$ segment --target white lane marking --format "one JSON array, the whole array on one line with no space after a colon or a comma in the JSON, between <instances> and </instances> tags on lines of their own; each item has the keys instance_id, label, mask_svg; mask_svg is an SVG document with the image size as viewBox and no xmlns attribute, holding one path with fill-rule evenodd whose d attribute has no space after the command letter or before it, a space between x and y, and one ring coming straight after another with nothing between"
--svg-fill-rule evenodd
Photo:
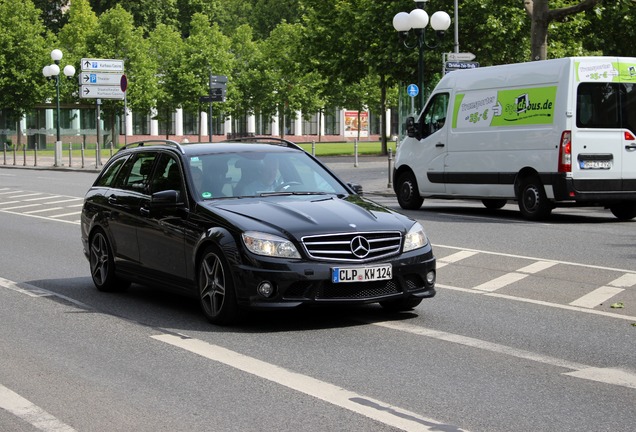
<instances>
[{"instance_id":1,"label":"white lane marking","mask_svg":"<svg viewBox=\"0 0 636 432\"><path fill-rule=\"evenodd\" d=\"M508 273L499 277L486 282L474 287L474 289L491 292L495 291L503 287L519 281L527 277L529 275L527 274L516 273Z\"/></svg>"},{"instance_id":2,"label":"white lane marking","mask_svg":"<svg viewBox=\"0 0 636 432\"><path fill-rule=\"evenodd\" d=\"M25 201L31 201L44 200L49 199L58 198L61 196L57 195L52 195L54 196L47 196L35 198L32 198L24 200Z\"/></svg>"},{"instance_id":3,"label":"white lane marking","mask_svg":"<svg viewBox=\"0 0 636 432\"><path fill-rule=\"evenodd\" d=\"M539 261L552 262L556 264L562 264L593 269L606 270L632 274L636 274L636 270L615 268L602 266L585 264L558 260L547 260L544 258L531 257L527 256L504 253L473 249L470 249L452 246L436 244L438 245L433 244L433 248L443 248L477 253L481 253L489 255L509 257L512 258L519 258L534 261Z\"/></svg>"},{"instance_id":4,"label":"white lane marking","mask_svg":"<svg viewBox=\"0 0 636 432\"><path fill-rule=\"evenodd\" d=\"M67 213L55 215L48 216L51 218L59 218L68 216L81 214L81 212L69 212L71 213Z\"/></svg>"},{"instance_id":5,"label":"white lane marking","mask_svg":"<svg viewBox=\"0 0 636 432\"><path fill-rule=\"evenodd\" d=\"M452 263L455 263L459 261L470 257L477 254L477 252L469 251L465 251L463 250L458 252L444 257L437 260L437 268L440 268Z\"/></svg>"},{"instance_id":6,"label":"white lane marking","mask_svg":"<svg viewBox=\"0 0 636 432\"><path fill-rule=\"evenodd\" d=\"M626 288L636 285L636 274L629 274L629 273L623 275L615 280L609 283L610 286Z\"/></svg>"},{"instance_id":7,"label":"white lane marking","mask_svg":"<svg viewBox=\"0 0 636 432\"><path fill-rule=\"evenodd\" d=\"M565 375L623 387L636 388L636 373L627 369L611 368L599 368L550 356L540 354L507 346L478 339L432 329L417 326L403 322L377 322L362 320L363 322L386 328L457 344L509 356L573 370L573 372L566 372L561 375Z\"/></svg>"},{"instance_id":8,"label":"white lane marking","mask_svg":"<svg viewBox=\"0 0 636 432\"><path fill-rule=\"evenodd\" d=\"M625 290L621 288L610 287L606 286L602 286L579 298L569 303L570 305L588 308L593 308L603 303L623 291Z\"/></svg>"},{"instance_id":9,"label":"white lane marking","mask_svg":"<svg viewBox=\"0 0 636 432\"><path fill-rule=\"evenodd\" d=\"M544 261L539 261L517 270L517 272L523 273L534 274L552 267L558 264L556 262Z\"/></svg>"},{"instance_id":10,"label":"white lane marking","mask_svg":"<svg viewBox=\"0 0 636 432\"><path fill-rule=\"evenodd\" d=\"M582 364L511 347L478 339L441 331L418 326L403 322L397 321L376 322L374 321L363 321L365 322L380 327L391 329L416 335L423 336L443 341L450 342L466 346L509 356L573 370L579 370L589 368L589 366Z\"/></svg>"},{"instance_id":11,"label":"white lane marking","mask_svg":"<svg viewBox=\"0 0 636 432\"><path fill-rule=\"evenodd\" d=\"M18 193L24 192L25 191L17 190L9 190L5 192L0 192L0 195L5 195L9 194ZM3 189L6 190L8 189Z\"/></svg>"},{"instance_id":12,"label":"white lane marking","mask_svg":"<svg viewBox=\"0 0 636 432\"><path fill-rule=\"evenodd\" d=\"M4 205L18 203L22 201L7 201L5 202L1 202L0 205Z\"/></svg>"},{"instance_id":13,"label":"white lane marking","mask_svg":"<svg viewBox=\"0 0 636 432\"><path fill-rule=\"evenodd\" d=\"M79 224L81 222L77 221L72 221L61 219L54 219L50 217L41 216L37 215L29 214L25 214L24 212L20 212L6 211L6 209L0 209L0 213L1 212L22 216L36 218L51 221L58 222L75 224Z\"/></svg>"},{"instance_id":14,"label":"white lane marking","mask_svg":"<svg viewBox=\"0 0 636 432\"><path fill-rule=\"evenodd\" d=\"M55 417L47 412L11 390L0 384L0 407L23 420L38 429L45 432L73 432L75 429L59 420Z\"/></svg>"},{"instance_id":15,"label":"white lane marking","mask_svg":"<svg viewBox=\"0 0 636 432\"><path fill-rule=\"evenodd\" d=\"M441 430L442 423L437 421L369 397L345 389L340 387L239 353L204 341L187 337L168 334L150 336L156 340L172 345L226 365L316 398L396 428L407 431L432 431ZM452 428L458 431L463 430L458 428Z\"/></svg>"},{"instance_id":16,"label":"white lane marking","mask_svg":"<svg viewBox=\"0 0 636 432\"><path fill-rule=\"evenodd\" d=\"M492 292L482 291L478 291L474 289L455 287L453 286L436 283L436 288L440 288L467 293L489 296L526 303L567 310L602 316L612 318L616 318L629 321L636 322L636 316L632 316L597 310L562 304L553 303L545 301L526 298Z\"/></svg>"},{"instance_id":17,"label":"white lane marking","mask_svg":"<svg viewBox=\"0 0 636 432\"><path fill-rule=\"evenodd\" d=\"M41 193L29 193L27 194L17 195L9 197L9 198L13 199L17 198L21 198L33 196L38 196L43 194Z\"/></svg>"},{"instance_id":18,"label":"white lane marking","mask_svg":"<svg viewBox=\"0 0 636 432\"><path fill-rule=\"evenodd\" d=\"M636 389L636 375L627 370L619 368L586 368L588 369L565 373L564 375L610 384Z\"/></svg>"},{"instance_id":19,"label":"white lane marking","mask_svg":"<svg viewBox=\"0 0 636 432\"><path fill-rule=\"evenodd\" d=\"M58 201L52 201L46 204L59 204L67 202L76 201L83 199L84 198L69 198Z\"/></svg>"},{"instance_id":20,"label":"white lane marking","mask_svg":"<svg viewBox=\"0 0 636 432\"><path fill-rule=\"evenodd\" d=\"M31 214L44 212L58 210L64 208L62 207L51 207L53 208L48 208L37 210L35 210L24 212L24 214Z\"/></svg>"},{"instance_id":21,"label":"white lane marking","mask_svg":"<svg viewBox=\"0 0 636 432\"><path fill-rule=\"evenodd\" d=\"M40 204L29 204L25 205L17 206L1 209L5 211L18 209L34 207L42 205Z\"/></svg>"}]
</instances>

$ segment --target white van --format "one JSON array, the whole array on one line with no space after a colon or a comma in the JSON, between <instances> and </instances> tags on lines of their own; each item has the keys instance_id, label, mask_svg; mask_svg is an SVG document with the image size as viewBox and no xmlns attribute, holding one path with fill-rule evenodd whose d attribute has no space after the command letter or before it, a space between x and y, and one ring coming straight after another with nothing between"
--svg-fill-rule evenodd
<instances>
[{"instance_id":1,"label":"white van","mask_svg":"<svg viewBox=\"0 0 636 432\"><path fill-rule=\"evenodd\" d=\"M418 119L407 117L407 137L399 144L396 154L393 185L400 207L407 209L418 209L425 198L480 199L488 209L502 208L508 200L516 200L523 215L532 221L547 218L555 206L605 206L621 221L636 218L636 58L596 57L574 57L558 59L454 71L443 77L432 93Z\"/></svg>"}]
</instances>

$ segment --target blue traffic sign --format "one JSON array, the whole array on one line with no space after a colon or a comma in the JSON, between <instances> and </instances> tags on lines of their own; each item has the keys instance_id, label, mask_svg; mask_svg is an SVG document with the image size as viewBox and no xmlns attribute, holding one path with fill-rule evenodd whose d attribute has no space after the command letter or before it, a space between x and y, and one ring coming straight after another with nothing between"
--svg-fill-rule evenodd
<instances>
[{"instance_id":1,"label":"blue traffic sign","mask_svg":"<svg viewBox=\"0 0 636 432\"><path fill-rule=\"evenodd\" d=\"M414 84L410 84L407 88L407 94L412 97L414 97L418 95L419 94L419 90L418 86Z\"/></svg>"}]
</instances>

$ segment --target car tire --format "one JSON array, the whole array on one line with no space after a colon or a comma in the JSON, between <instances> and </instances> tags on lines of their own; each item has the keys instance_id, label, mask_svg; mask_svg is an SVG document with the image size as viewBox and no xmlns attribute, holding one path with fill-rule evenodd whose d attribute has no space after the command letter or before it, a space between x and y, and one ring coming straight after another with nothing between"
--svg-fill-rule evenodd
<instances>
[{"instance_id":1,"label":"car tire","mask_svg":"<svg viewBox=\"0 0 636 432\"><path fill-rule=\"evenodd\" d=\"M393 312L397 312L410 311L421 303L423 299L415 298L409 298L407 299L389 300L380 302L380 304L386 311Z\"/></svg>"},{"instance_id":2,"label":"car tire","mask_svg":"<svg viewBox=\"0 0 636 432\"><path fill-rule=\"evenodd\" d=\"M507 201L506 199L483 199L482 202L485 207L490 210L497 210L502 208L506 205Z\"/></svg>"},{"instance_id":3,"label":"car tire","mask_svg":"<svg viewBox=\"0 0 636 432\"><path fill-rule=\"evenodd\" d=\"M236 294L229 267L224 257L216 247L208 247L204 252L199 263L199 272L198 281L200 305L205 316L211 323L223 325L231 324L237 322L239 318L239 310L236 298Z\"/></svg>"},{"instance_id":4,"label":"car tire","mask_svg":"<svg viewBox=\"0 0 636 432\"><path fill-rule=\"evenodd\" d=\"M634 219L636 216L636 203L622 203L610 207L610 210L615 217L622 221L626 221Z\"/></svg>"},{"instance_id":5,"label":"car tire","mask_svg":"<svg viewBox=\"0 0 636 432\"><path fill-rule=\"evenodd\" d=\"M118 278L115 274L115 268L113 252L106 234L101 230L96 230L90 238L89 247L89 262L92 280L98 290L104 292L115 292L124 291L130 286L130 282Z\"/></svg>"},{"instance_id":6,"label":"car tire","mask_svg":"<svg viewBox=\"0 0 636 432\"><path fill-rule=\"evenodd\" d=\"M409 171L400 175L397 182L397 199L399 204L403 209L412 210L416 210L420 208L424 200L419 194L417 182L413 173Z\"/></svg>"},{"instance_id":7,"label":"car tire","mask_svg":"<svg viewBox=\"0 0 636 432\"><path fill-rule=\"evenodd\" d=\"M543 186L537 176L533 176L523 181L519 190L518 202L519 208L522 214L526 219L536 221L546 219L551 214L552 206L548 200Z\"/></svg>"}]
</instances>

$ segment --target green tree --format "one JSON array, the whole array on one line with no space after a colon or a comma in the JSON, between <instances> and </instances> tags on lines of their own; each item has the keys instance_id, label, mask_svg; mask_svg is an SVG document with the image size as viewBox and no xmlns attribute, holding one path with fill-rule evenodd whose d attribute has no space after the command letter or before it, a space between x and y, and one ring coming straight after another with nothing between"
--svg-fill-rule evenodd
<instances>
[{"instance_id":1,"label":"green tree","mask_svg":"<svg viewBox=\"0 0 636 432\"><path fill-rule=\"evenodd\" d=\"M46 36L46 30L39 16L40 12L34 5L31 0L16 2L9 0L0 0L0 26L3 30L0 34L0 86L0 130L9 127L13 128L18 120L38 103L42 103L46 98L55 94L53 87L45 79L42 74L42 68L51 63L50 54L51 44ZM0 135L0 140L4 141L5 137Z\"/></svg>"},{"instance_id":2,"label":"green tree","mask_svg":"<svg viewBox=\"0 0 636 432\"><path fill-rule=\"evenodd\" d=\"M531 21L531 60L542 60L547 58L548 40L548 29L551 23L555 21L560 22L565 20L572 15L592 9L600 0L582 0L574 5L555 8L550 9L548 0L524 0L524 7Z\"/></svg>"},{"instance_id":3,"label":"green tree","mask_svg":"<svg viewBox=\"0 0 636 432\"><path fill-rule=\"evenodd\" d=\"M156 107L159 117L168 123L175 109L179 108L187 101L183 99L183 95L182 88L184 84L183 69L183 65L185 61L184 54L184 42L179 31L173 27L164 24L160 24L149 34L150 52L157 67L156 71L159 78L159 84L156 94Z\"/></svg>"},{"instance_id":4,"label":"green tree","mask_svg":"<svg viewBox=\"0 0 636 432\"><path fill-rule=\"evenodd\" d=\"M55 34L57 34L62 27L67 23L67 15L63 12L69 6L70 0L33 0L34 6L41 11L40 17L48 30Z\"/></svg>"},{"instance_id":5,"label":"green tree","mask_svg":"<svg viewBox=\"0 0 636 432\"><path fill-rule=\"evenodd\" d=\"M198 112L199 104L199 97L209 93L209 83L210 75L229 75L232 69L233 59L230 39L221 32L219 26L215 23L211 25L209 19L206 15L196 12L192 18L190 36L185 40L184 51L185 59L183 64L184 70L181 76L182 81L180 90L184 108L192 112ZM225 103L216 103L217 111L223 112L225 108Z\"/></svg>"}]
</instances>

